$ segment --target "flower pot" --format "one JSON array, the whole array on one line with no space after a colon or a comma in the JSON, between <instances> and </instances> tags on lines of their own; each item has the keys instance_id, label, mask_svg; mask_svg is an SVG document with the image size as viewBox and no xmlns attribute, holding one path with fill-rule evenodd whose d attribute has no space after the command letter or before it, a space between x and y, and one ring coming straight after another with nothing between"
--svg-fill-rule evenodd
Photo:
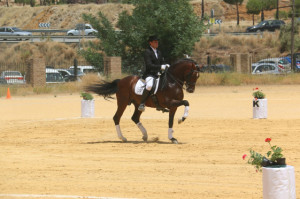
<instances>
[{"instance_id":1,"label":"flower pot","mask_svg":"<svg viewBox=\"0 0 300 199\"><path fill-rule=\"evenodd\" d=\"M276 164L279 165L286 165L285 159L286 160L285 158L279 158L275 160Z\"/></svg>"},{"instance_id":2,"label":"flower pot","mask_svg":"<svg viewBox=\"0 0 300 199\"><path fill-rule=\"evenodd\" d=\"M263 157L262 164L261 162L262 167L267 167L272 165L274 163L272 162L268 159L265 157Z\"/></svg>"},{"instance_id":3,"label":"flower pot","mask_svg":"<svg viewBox=\"0 0 300 199\"><path fill-rule=\"evenodd\" d=\"M263 119L267 118L267 99L253 99L253 118L256 119Z\"/></svg>"},{"instance_id":4,"label":"flower pot","mask_svg":"<svg viewBox=\"0 0 300 199\"><path fill-rule=\"evenodd\" d=\"M94 117L94 100L81 100L81 117L86 118L90 118Z\"/></svg>"}]
</instances>

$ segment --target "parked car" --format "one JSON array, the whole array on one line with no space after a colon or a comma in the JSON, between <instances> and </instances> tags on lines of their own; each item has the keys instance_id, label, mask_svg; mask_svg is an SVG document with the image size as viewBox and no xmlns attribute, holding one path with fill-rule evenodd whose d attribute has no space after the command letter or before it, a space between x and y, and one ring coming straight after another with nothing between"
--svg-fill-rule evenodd
<instances>
[{"instance_id":1,"label":"parked car","mask_svg":"<svg viewBox=\"0 0 300 199\"><path fill-rule=\"evenodd\" d=\"M284 57L280 58L271 58L263 59L256 63L252 64L252 71L258 64L265 63L272 63L278 66L280 71L291 71L291 63L289 63L289 61Z\"/></svg>"},{"instance_id":2,"label":"parked car","mask_svg":"<svg viewBox=\"0 0 300 199\"><path fill-rule=\"evenodd\" d=\"M281 72L279 68L276 64L270 63L259 63L261 64L257 64L252 72L253 75L258 74L281 74L284 72Z\"/></svg>"},{"instance_id":3,"label":"parked car","mask_svg":"<svg viewBox=\"0 0 300 199\"><path fill-rule=\"evenodd\" d=\"M60 75L62 74L58 72L58 70L50 68L46 68L46 83L61 83L65 82L65 81L62 75Z\"/></svg>"},{"instance_id":4,"label":"parked car","mask_svg":"<svg viewBox=\"0 0 300 199\"><path fill-rule=\"evenodd\" d=\"M32 33L24 31L18 28L14 27L0 27L0 36L20 36L19 40L22 40L21 36L32 36ZM8 39L4 37L4 40ZM30 39L28 38L24 39L26 40Z\"/></svg>"},{"instance_id":5,"label":"parked car","mask_svg":"<svg viewBox=\"0 0 300 199\"><path fill-rule=\"evenodd\" d=\"M74 74L74 69L56 69L60 74L61 72L61 74L66 82L73 81L80 81L80 76L81 78L84 74L79 70L77 70L77 79Z\"/></svg>"},{"instance_id":6,"label":"parked car","mask_svg":"<svg viewBox=\"0 0 300 199\"><path fill-rule=\"evenodd\" d=\"M283 25L285 25L285 22L281 20L265 20L254 26L248 27L246 30L246 32L261 32L266 30L269 31L274 31L278 29Z\"/></svg>"},{"instance_id":7,"label":"parked car","mask_svg":"<svg viewBox=\"0 0 300 199\"><path fill-rule=\"evenodd\" d=\"M300 72L300 53L295 53L294 56L295 54L296 62L296 69L295 67L296 72ZM291 60L292 62L291 57L289 54L286 58L285 56L286 61L287 59L290 64L291 64Z\"/></svg>"},{"instance_id":8,"label":"parked car","mask_svg":"<svg viewBox=\"0 0 300 199\"><path fill-rule=\"evenodd\" d=\"M3 84L25 84L25 80L22 74L18 71L3 71L0 76L0 83Z\"/></svg>"},{"instance_id":9,"label":"parked car","mask_svg":"<svg viewBox=\"0 0 300 199\"><path fill-rule=\"evenodd\" d=\"M100 75L97 69L93 66L77 66L77 70L78 69L83 73L85 74L90 73L98 73L98 75ZM70 69L73 69L74 71L74 66L70 66L69 70Z\"/></svg>"},{"instance_id":10,"label":"parked car","mask_svg":"<svg viewBox=\"0 0 300 199\"><path fill-rule=\"evenodd\" d=\"M83 34L82 31L84 31L84 36L85 35L89 35L90 36L95 35L99 32L97 30L93 29L93 27L89 24L85 24L84 30L80 30L80 28L78 26L74 29L69 30L67 33L68 36L81 35Z\"/></svg>"}]
</instances>

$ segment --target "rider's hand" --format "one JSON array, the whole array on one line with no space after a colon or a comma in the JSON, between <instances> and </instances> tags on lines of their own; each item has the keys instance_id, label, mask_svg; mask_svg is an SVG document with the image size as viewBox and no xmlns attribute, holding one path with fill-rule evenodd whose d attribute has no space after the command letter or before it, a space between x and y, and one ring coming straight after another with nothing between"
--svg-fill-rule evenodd
<instances>
[{"instance_id":1,"label":"rider's hand","mask_svg":"<svg viewBox=\"0 0 300 199\"><path fill-rule=\"evenodd\" d=\"M171 66L168 64L164 64L166 65L161 65L161 70L165 70L167 68Z\"/></svg>"}]
</instances>

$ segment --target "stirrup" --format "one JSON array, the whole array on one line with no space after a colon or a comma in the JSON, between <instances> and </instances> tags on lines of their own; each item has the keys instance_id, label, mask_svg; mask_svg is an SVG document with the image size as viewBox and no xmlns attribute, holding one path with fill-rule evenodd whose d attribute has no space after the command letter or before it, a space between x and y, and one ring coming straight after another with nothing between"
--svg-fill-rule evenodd
<instances>
[{"instance_id":1,"label":"stirrup","mask_svg":"<svg viewBox=\"0 0 300 199\"><path fill-rule=\"evenodd\" d=\"M145 105L144 104L140 104L138 108L139 111L144 112L145 110Z\"/></svg>"}]
</instances>

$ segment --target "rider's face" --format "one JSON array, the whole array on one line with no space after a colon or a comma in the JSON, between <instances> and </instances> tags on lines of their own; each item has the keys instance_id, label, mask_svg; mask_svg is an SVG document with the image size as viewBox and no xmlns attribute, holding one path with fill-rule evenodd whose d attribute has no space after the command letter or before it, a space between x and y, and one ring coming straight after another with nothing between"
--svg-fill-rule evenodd
<instances>
[{"instance_id":1,"label":"rider's face","mask_svg":"<svg viewBox=\"0 0 300 199\"><path fill-rule=\"evenodd\" d=\"M149 42L151 47L155 49L158 48L158 41L156 40L151 41Z\"/></svg>"}]
</instances>

